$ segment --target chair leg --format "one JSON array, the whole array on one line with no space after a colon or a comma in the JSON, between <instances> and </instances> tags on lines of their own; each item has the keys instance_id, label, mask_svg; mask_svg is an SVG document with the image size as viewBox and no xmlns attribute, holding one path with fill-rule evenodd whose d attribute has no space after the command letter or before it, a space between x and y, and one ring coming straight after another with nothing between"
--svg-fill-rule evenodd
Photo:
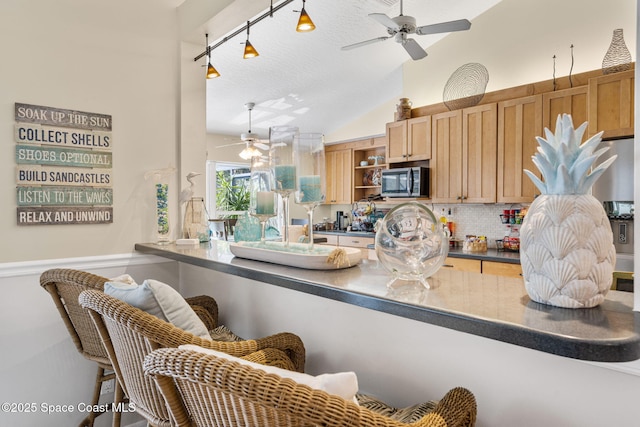
<instances>
[{"instance_id":1,"label":"chair leg","mask_svg":"<svg viewBox=\"0 0 640 427\"><path fill-rule=\"evenodd\" d=\"M112 410L113 414L113 418L112 427L120 427L121 423L121 409L123 409L122 404L128 399L125 399L124 391L120 385L117 379L115 379L115 389L114 402L114 406Z\"/></svg>"},{"instance_id":2,"label":"chair leg","mask_svg":"<svg viewBox=\"0 0 640 427\"><path fill-rule=\"evenodd\" d=\"M104 376L104 368L99 366L97 372L92 402L92 406L97 405L99 401L101 388ZM102 413L91 412L88 416L84 418L78 427L93 427L94 421L97 416Z\"/></svg>"}]
</instances>

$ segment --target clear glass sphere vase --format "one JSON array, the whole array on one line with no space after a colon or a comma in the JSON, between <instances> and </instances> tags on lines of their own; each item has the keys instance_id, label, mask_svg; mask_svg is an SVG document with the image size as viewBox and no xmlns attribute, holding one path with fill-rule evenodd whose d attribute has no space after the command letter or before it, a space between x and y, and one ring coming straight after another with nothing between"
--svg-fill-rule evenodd
<instances>
[{"instance_id":1,"label":"clear glass sphere vase","mask_svg":"<svg viewBox=\"0 0 640 427\"><path fill-rule=\"evenodd\" d=\"M375 251L380 263L392 276L386 286L390 287L407 282L418 282L428 289L429 285L427 279L439 270L448 254L449 243L448 238L432 211L424 205L417 202L407 202L399 205L391 209L380 222L375 240Z\"/></svg>"}]
</instances>

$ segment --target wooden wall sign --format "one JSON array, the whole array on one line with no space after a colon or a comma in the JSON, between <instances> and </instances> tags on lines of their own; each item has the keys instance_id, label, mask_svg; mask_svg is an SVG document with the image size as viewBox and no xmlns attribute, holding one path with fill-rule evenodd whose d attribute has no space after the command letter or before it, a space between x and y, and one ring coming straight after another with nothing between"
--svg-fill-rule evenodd
<instances>
[{"instance_id":1,"label":"wooden wall sign","mask_svg":"<svg viewBox=\"0 0 640 427\"><path fill-rule=\"evenodd\" d=\"M15 120L14 137L15 141L17 221L18 225L90 224L113 223L112 156L112 117L108 115L19 103L15 103Z\"/></svg>"}]
</instances>

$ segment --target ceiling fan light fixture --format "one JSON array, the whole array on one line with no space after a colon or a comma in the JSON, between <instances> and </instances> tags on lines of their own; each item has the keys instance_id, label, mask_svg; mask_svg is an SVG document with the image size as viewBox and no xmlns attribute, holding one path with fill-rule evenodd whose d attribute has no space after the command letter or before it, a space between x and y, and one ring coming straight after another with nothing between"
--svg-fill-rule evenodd
<instances>
[{"instance_id":1,"label":"ceiling fan light fixture","mask_svg":"<svg viewBox=\"0 0 640 427\"><path fill-rule=\"evenodd\" d=\"M250 21L247 21L247 38L245 44L244 54L243 57L245 59L251 58L259 56L259 54L257 51L250 42L249 40L250 28Z\"/></svg>"},{"instance_id":2,"label":"ceiling fan light fixture","mask_svg":"<svg viewBox=\"0 0 640 427\"><path fill-rule=\"evenodd\" d=\"M309 32L315 30L316 26L315 25L308 14L305 9L305 0L303 0L303 5L297 25L296 30L298 32Z\"/></svg>"},{"instance_id":3,"label":"ceiling fan light fixture","mask_svg":"<svg viewBox=\"0 0 640 427\"><path fill-rule=\"evenodd\" d=\"M250 144L248 142L247 145L239 154L240 157L245 160L249 160L253 158L254 157L258 157L262 155L262 153L257 149Z\"/></svg>"}]
</instances>

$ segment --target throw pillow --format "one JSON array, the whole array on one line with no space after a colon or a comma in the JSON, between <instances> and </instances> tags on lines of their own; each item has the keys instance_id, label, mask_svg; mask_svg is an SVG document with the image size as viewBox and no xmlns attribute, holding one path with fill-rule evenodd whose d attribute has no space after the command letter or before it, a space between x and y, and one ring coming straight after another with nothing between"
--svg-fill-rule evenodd
<instances>
[{"instance_id":1,"label":"throw pillow","mask_svg":"<svg viewBox=\"0 0 640 427\"><path fill-rule=\"evenodd\" d=\"M194 311L180 294L170 286L156 280L148 279L139 285L125 281L114 281L106 282L104 286L104 292L109 295L155 316L199 337L206 339L211 339L206 327Z\"/></svg>"},{"instance_id":2,"label":"throw pillow","mask_svg":"<svg viewBox=\"0 0 640 427\"><path fill-rule=\"evenodd\" d=\"M312 388L322 390L330 394L339 396L346 400L350 400L357 404L356 394L358 390L358 384L355 372L344 372L314 376L308 374L291 371L275 367L262 365L229 355L225 353L190 344L178 346L182 349L194 351L201 353L213 355L217 357L240 363L266 372L275 374L283 378L288 378L300 384L304 384Z\"/></svg>"}]
</instances>

